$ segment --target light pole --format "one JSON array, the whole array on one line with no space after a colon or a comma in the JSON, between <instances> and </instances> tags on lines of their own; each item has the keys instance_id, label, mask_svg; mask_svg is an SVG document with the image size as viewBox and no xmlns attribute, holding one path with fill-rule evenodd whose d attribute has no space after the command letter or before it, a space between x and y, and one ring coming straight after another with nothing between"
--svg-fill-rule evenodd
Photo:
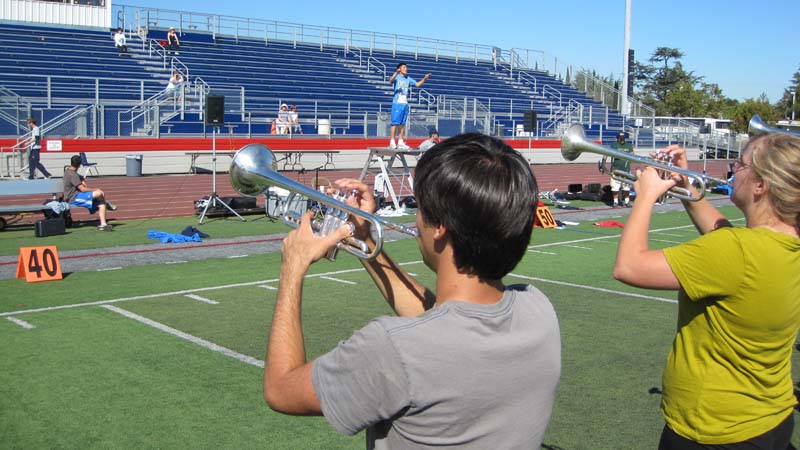
<instances>
[{"instance_id":1,"label":"light pole","mask_svg":"<svg viewBox=\"0 0 800 450\"><path fill-rule=\"evenodd\" d=\"M792 110L791 119L793 123L795 120L795 107L796 95L796 91L793 91L791 92L792 96Z\"/></svg>"}]
</instances>

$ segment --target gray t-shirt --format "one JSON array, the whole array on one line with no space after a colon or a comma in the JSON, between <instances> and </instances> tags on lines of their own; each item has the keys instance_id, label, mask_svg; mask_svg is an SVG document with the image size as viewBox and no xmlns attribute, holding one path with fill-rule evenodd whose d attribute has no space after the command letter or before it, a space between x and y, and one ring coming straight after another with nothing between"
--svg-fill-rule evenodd
<instances>
[{"instance_id":1,"label":"gray t-shirt","mask_svg":"<svg viewBox=\"0 0 800 450\"><path fill-rule=\"evenodd\" d=\"M78 186L83 183L83 178L76 172L78 171L68 168L64 173L63 183L64 201L68 203L76 196L79 191Z\"/></svg>"},{"instance_id":2,"label":"gray t-shirt","mask_svg":"<svg viewBox=\"0 0 800 450\"><path fill-rule=\"evenodd\" d=\"M526 285L508 286L500 302L488 306L451 300L416 317L382 317L373 321L313 363L312 382L326 419L339 432L350 435L368 427L368 448L385 449L425 449L457 447L461 449L539 449L551 414L560 372L560 335L556 314L547 297L534 287Z\"/></svg>"}]
</instances>

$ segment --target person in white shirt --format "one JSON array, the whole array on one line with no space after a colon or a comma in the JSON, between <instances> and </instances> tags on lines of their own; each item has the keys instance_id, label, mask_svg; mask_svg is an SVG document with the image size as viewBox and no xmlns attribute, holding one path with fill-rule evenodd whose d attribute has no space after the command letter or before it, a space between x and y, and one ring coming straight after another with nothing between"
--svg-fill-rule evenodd
<instances>
[{"instance_id":1,"label":"person in white shirt","mask_svg":"<svg viewBox=\"0 0 800 450\"><path fill-rule=\"evenodd\" d=\"M288 104L282 103L278 114L277 121L277 134L288 134L291 126L290 114L288 110Z\"/></svg>"},{"instance_id":2,"label":"person in white shirt","mask_svg":"<svg viewBox=\"0 0 800 450\"><path fill-rule=\"evenodd\" d=\"M127 55L128 51L126 43L126 37L124 32L122 28L118 28L117 32L114 36L115 45L119 53L119 56Z\"/></svg>"}]
</instances>

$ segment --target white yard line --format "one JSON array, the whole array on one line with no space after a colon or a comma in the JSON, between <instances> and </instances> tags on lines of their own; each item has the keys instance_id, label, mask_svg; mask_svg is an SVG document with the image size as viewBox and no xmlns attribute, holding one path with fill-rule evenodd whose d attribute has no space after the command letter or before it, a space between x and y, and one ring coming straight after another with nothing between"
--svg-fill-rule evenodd
<instances>
[{"instance_id":1,"label":"white yard line","mask_svg":"<svg viewBox=\"0 0 800 450\"><path fill-rule=\"evenodd\" d=\"M510 273L508 276L527 280L553 284L602 292L617 295L652 300L670 303L677 303L677 300L645 295L596 287L572 283L567 282L527 276Z\"/></svg>"},{"instance_id":2,"label":"white yard line","mask_svg":"<svg viewBox=\"0 0 800 450\"><path fill-rule=\"evenodd\" d=\"M666 243L677 244L681 244L682 242L668 240L660 239L649 238L649 241Z\"/></svg>"},{"instance_id":3,"label":"white yard line","mask_svg":"<svg viewBox=\"0 0 800 450\"><path fill-rule=\"evenodd\" d=\"M265 367L263 361L254 358L235 351L181 331L139 315L111 305L102 305L101 307L167 333L213 351L235 359L250 365L261 368Z\"/></svg>"},{"instance_id":4,"label":"white yard line","mask_svg":"<svg viewBox=\"0 0 800 450\"><path fill-rule=\"evenodd\" d=\"M7 316L6 319L7 320L25 329L33 329L36 327L35 326L27 322L12 316Z\"/></svg>"},{"instance_id":5,"label":"white yard line","mask_svg":"<svg viewBox=\"0 0 800 450\"><path fill-rule=\"evenodd\" d=\"M590 250L594 250L593 248L580 246L572 245L565 245L565 247L575 248L577 249Z\"/></svg>"},{"instance_id":6,"label":"white yard line","mask_svg":"<svg viewBox=\"0 0 800 450\"><path fill-rule=\"evenodd\" d=\"M320 278L328 280L345 284L353 285L357 285L357 283L355 282L350 281L332 277L326 276L321 276Z\"/></svg>"},{"instance_id":7,"label":"white yard line","mask_svg":"<svg viewBox=\"0 0 800 450\"><path fill-rule=\"evenodd\" d=\"M6 312L0 313L0 317L16 316L22 314L56 311L59 310L111 304L123 302L183 295L232 288L262 285L266 283L276 283L280 279L269 279L256 281L205 287L203 288L190 289L137 296L125 297L114 299L82 303L71 304ZM365 271L360 266L359 268L306 275L306 278L316 278L318 277ZM421 263L423 261L414 261L400 264L402 266Z\"/></svg>"},{"instance_id":8,"label":"white yard line","mask_svg":"<svg viewBox=\"0 0 800 450\"><path fill-rule=\"evenodd\" d=\"M558 255L558 253L542 251L538 250L528 249L530 250L526 250L531 253L535 253L551 255Z\"/></svg>"},{"instance_id":9,"label":"white yard line","mask_svg":"<svg viewBox=\"0 0 800 450\"><path fill-rule=\"evenodd\" d=\"M201 302L213 305L215 305L219 304L219 302L203 297L193 294L186 294L185 297Z\"/></svg>"},{"instance_id":10,"label":"white yard line","mask_svg":"<svg viewBox=\"0 0 800 450\"><path fill-rule=\"evenodd\" d=\"M258 287L270 290L278 290L278 288L270 285L259 285Z\"/></svg>"}]
</instances>

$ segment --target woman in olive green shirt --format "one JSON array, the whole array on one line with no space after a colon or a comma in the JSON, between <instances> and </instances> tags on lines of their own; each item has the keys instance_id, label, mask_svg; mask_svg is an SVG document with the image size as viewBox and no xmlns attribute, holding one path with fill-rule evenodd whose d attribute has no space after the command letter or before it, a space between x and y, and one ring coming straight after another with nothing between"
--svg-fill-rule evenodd
<instances>
[{"instance_id":1,"label":"woman in olive green shirt","mask_svg":"<svg viewBox=\"0 0 800 450\"><path fill-rule=\"evenodd\" d=\"M784 134L772 134L752 139L734 165L734 190L730 200L745 214L746 226L734 228L708 201L684 202L685 209L702 236L688 243L661 250L649 249L647 237L651 213L656 199L674 185L689 186L686 180L678 174L667 180L661 180L653 167L637 171L639 179L634 185L638 197L620 241L614 273L616 279L637 287L679 291L679 304L677 333L665 366L661 409L666 422L659 446L660 450L723 449L785 449L789 445L793 427L792 412L796 403L791 376L791 353L800 323L800 252L800 138ZM677 167L687 167L686 152L678 146L665 149Z\"/></svg>"}]
</instances>

